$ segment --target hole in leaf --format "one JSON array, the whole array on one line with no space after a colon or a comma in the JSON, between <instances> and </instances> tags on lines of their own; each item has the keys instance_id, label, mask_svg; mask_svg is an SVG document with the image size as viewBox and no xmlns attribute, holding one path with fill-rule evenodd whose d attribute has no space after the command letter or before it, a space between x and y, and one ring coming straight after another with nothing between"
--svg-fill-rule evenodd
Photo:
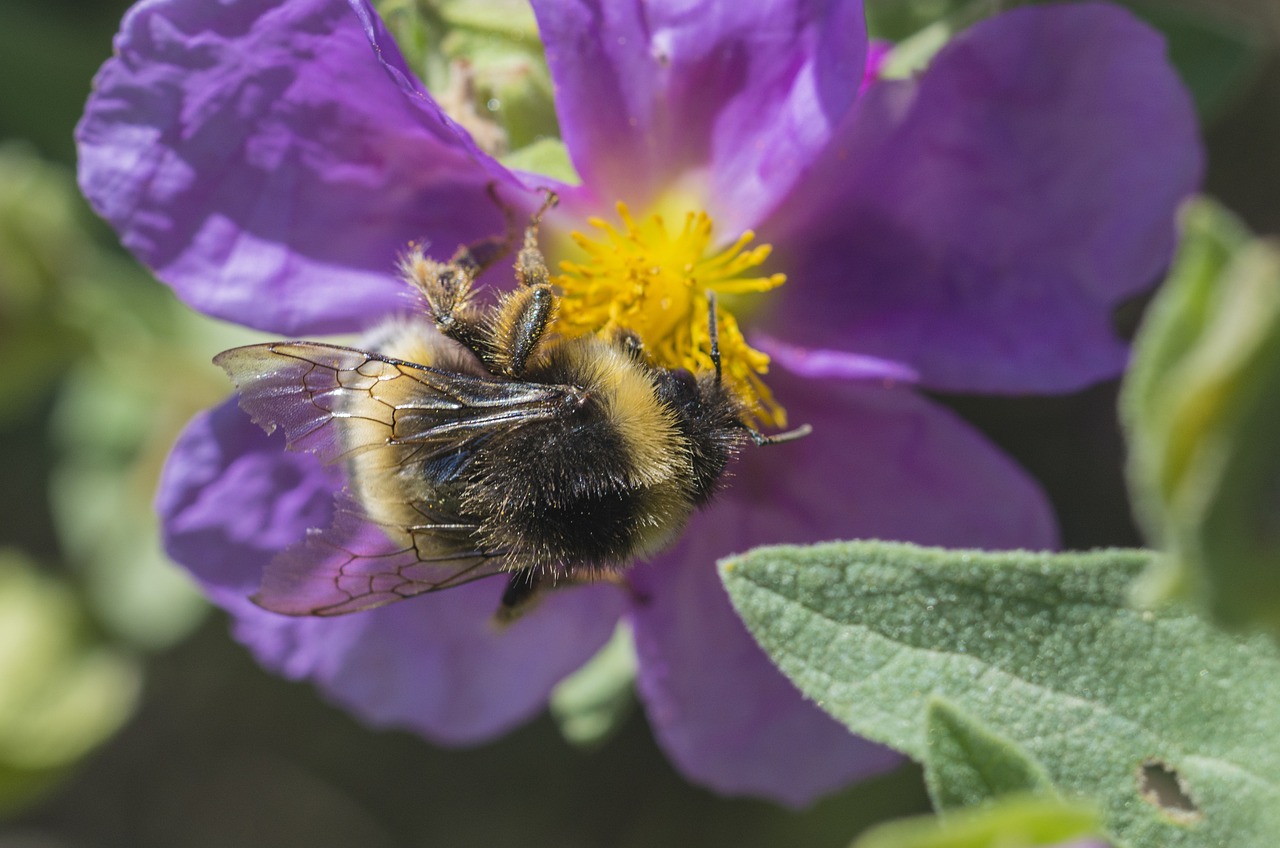
<instances>
[{"instance_id":1,"label":"hole in leaf","mask_svg":"<svg viewBox=\"0 0 1280 848\"><path fill-rule=\"evenodd\" d=\"M1203 819L1203 813L1189 794L1181 775L1169 764L1157 758L1152 758L1143 762L1137 773L1138 788L1144 800L1160 809L1169 818L1179 823L1189 824Z\"/></svg>"}]
</instances>

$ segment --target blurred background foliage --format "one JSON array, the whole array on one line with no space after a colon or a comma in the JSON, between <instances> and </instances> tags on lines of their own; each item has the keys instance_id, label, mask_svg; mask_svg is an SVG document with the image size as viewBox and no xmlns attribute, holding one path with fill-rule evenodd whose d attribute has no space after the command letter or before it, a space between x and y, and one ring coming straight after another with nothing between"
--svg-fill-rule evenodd
<instances>
[{"instance_id":1,"label":"blurred background foliage","mask_svg":"<svg viewBox=\"0 0 1280 848\"><path fill-rule=\"evenodd\" d=\"M131 261L75 192L72 129L127 4L121 0L5 0L0 6L0 357L0 642L0 846L453 846L844 845L872 823L929 809L919 769L909 766L796 814L759 802L719 798L683 782L657 750L640 710L626 709L625 669L603 657L598 677L562 691L551 715L476 751L441 750L407 734L368 731L304 687L266 675L228 636L225 617L208 611L188 582L160 553L150 501L161 463L176 433L193 413L220 400L229 390L208 359L250 335L191 313ZM1280 233L1280 9L1274 0L1125 0L1166 34L1176 63L1196 98L1210 153L1207 189L1260 235ZM382 0L383 13L423 77L486 146L515 166L564 169L551 109L551 91L530 17L521 0ZM1070 396L1044 399L943 398L1038 476L1058 508L1068 548L1139 544L1124 489L1114 382ZM987 0L866 0L873 34L905 44L899 62L921 61L949 32L1016 3ZM1120 331L1131 334L1145 304L1138 301L1117 313Z\"/></svg>"},{"instance_id":2,"label":"blurred background foliage","mask_svg":"<svg viewBox=\"0 0 1280 848\"><path fill-rule=\"evenodd\" d=\"M1280 238L1256 238L1228 211L1206 199L1185 209L1182 242L1169 275L1151 305L1135 342L1133 362L1123 382L1120 410L1129 444L1129 476L1135 512L1150 542L1163 551L1138 589L1139 600L1151 605L1174 599L1195 602L1219 624L1232 629L1261 628L1280 636L1280 444L1275 437L1280 414Z\"/></svg>"}]
</instances>

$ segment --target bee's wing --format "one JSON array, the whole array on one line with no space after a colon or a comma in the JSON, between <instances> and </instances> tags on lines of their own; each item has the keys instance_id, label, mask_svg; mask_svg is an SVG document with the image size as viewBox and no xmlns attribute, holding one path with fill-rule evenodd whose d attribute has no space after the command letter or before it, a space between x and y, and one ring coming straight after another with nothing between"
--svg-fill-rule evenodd
<instances>
[{"instance_id":1,"label":"bee's wing","mask_svg":"<svg viewBox=\"0 0 1280 848\"><path fill-rule=\"evenodd\" d=\"M307 342L277 342L230 349L216 356L214 362L226 370L241 392L240 404L267 433L283 427L289 449L310 452L329 464L375 448L424 442L462 441L495 427L558 417L572 401L572 388L551 385L481 378L427 367L352 348Z\"/></svg>"},{"instance_id":2,"label":"bee's wing","mask_svg":"<svg viewBox=\"0 0 1280 848\"><path fill-rule=\"evenodd\" d=\"M574 390L565 387L481 378L434 369L351 348L305 342L278 342L232 349L214 358L238 384L242 406L268 433L283 427L289 449L309 452L330 463L359 456L371 466L392 469L414 458L461 449L492 430L563 415ZM370 608L503 572L502 552L476 550L472 523L406 498L405 520L397 524L373 523L356 499L346 492L339 494L333 524L280 553L267 567L255 602L273 611L294 615L336 615Z\"/></svg>"},{"instance_id":3,"label":"bee's wing","mask_svg":"<svg viewBox=\"0 0 1280 848\"><path fill-rule=\"evenodd\" d=\"M325 531L311 531L305 539L278 554L264 570L262 585L251 600L270 611L299 616L334 616L378 607L428 592L449 588L503 572L502 553L475 550L464 525L425 525L409 529L406 543L395 543L383 527L367 519L358 503L345 492L338 495L333 523ZM457 538L453 547L442 544L441 534Z\"/></svg>"}]
</instances>

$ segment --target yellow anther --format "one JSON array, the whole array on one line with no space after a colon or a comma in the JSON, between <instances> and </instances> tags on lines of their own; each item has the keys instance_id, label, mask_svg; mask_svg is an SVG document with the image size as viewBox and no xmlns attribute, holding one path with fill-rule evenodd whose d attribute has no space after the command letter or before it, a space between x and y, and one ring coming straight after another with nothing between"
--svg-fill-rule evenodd
<instances>
[{"instance_id":1,"label":"yellow anther","mask_svg":"<svg viewBox=\"0 0 1280 848\"><path fill-rule=\"evenodd\" d=\"M553 280L562 292L556 330L567 336L628 330L639 337L654 365L704 372L712 369L708 293L733 296L770 290L784 283L785 275L746 276L767 259L772 249L767 244L748 249L755 235L748 230L727 248L713 248L714 223L705 212L687 213L680 229L673 236L660 214L635 220L624 203L617 204L621 228L596 217L587 222L596 231L589 236L576 231L571 236L585 257L579 262L560 262L561 275ZM716 322L724 381L740 396L759 424L785 427L785 414L759 376L768 370L769 356L748 346L735 318L718 299Z\"/></svg>"}]
</instances>

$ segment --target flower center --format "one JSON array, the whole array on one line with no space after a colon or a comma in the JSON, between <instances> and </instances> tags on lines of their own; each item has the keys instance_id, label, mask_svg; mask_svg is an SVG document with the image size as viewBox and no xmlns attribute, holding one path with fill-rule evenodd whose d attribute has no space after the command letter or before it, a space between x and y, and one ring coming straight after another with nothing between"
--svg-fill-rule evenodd
<instances>
[{"instance_id":1,"label":"flower center","mask_svg":"<svg viewBox=\"0 0 1280 848\"><path fill-rule=\"evenodd\" d=\"M732 245L716 251L712 245L713 222L705 212L687 213L681 230L672 234L659 214L636 222L624 203L617 203L621 229L599 218L589 219L595 238L574 231L572 238L587 257L581 262L560 262L561 275L554 280L562 292L556 328L565 337L627 330L639 337L652 364L669 369L684 368L696 373L715 369L711 354L710 294L715 293L717 332L723 378L760 424L785 427L785 414L759 376L768 370L769 356L748 346L735 319L720 297L767 291L784 283L786 275L746 276L765 261L772 249L768 244L748 248L755 234L747 230Z\"/></svg>"}]
</instances>

